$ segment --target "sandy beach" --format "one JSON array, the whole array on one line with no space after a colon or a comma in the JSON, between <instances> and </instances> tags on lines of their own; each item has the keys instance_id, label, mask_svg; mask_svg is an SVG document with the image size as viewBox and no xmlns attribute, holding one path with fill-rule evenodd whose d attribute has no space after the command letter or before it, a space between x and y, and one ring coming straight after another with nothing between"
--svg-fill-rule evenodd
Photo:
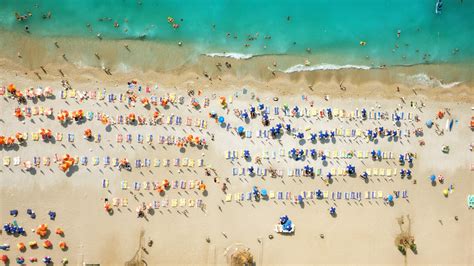
<instances>
[{"instance_id":1,"label":"sandy beach","mask_svg":"<svg viewBox=\"0 0 474 266\"><path fill-rule=\"evenodd\" d=\"M0 157L11 157L12 163L0 167L0 214L2 225L16 220L26 231L26 236L14 236L1 231L0 242L11 245L10 250L0 252L9 256L12 265L17 256L42 258L49 255L57 265L66 257L70 265L97 263L104 265L122 265L127 262L145 261L147 265L225 265L236 246L249 248L256 265L376 264L393 265L439 264L444 265L473 265L473 211L467 208L466 198L474 189L471 168L473 156L469 148L472 142L472 131L469 127L473 104L472 84L468 82L448 89L403 83L393 76L401 70L343 70L320 73L272 74L266 67L254 66L262 73L249 75L244 70L249 62L205 57L205 64L167 71L122 71L112 66L112 76L96 67L80 66L55 59L50 61L22 52L23 59L5 55L0 61L0 87L14 84L21 91L29 87L52 87L56 96L19 104L13 97L1 96L0 136L9 136L21 131L28 134L26 144L0 147ZM42 164L25 171L22 163L36 157L60 157L66 154L89 158L86 166L80 161L64 174L53 161L49 167ZM164 120L161 125L118 124L118 114L151 117L156 110ZM61 110L80 110L95 113L94 118L62 125L56 117ZM159 143L159 137L185 137L190 134L206 140L206 145L187 144L184 148ZM397 248L397 236L408 228L415 240L417 253L407 249L405 257ZM33 115L19 119L13 115L16 107L53 108L53 116ZM178 100L182 95L183 103L143 107L140 99L153 96L169 98L173 93ZM108 94L125 95L128 81L138 82L132 89L139 99L133 106L117 99L110 103ZM295 224L295 233L290 235L274 233L274 226L282 215L288 215ZM49 224L53 249L44 249L40 237L29 230L43 223ZM268 135L259 137L259 130L267 130L279 123L290 124L294 131L275 138ZM398 138L378 137L376 141L367 139L366 132L382 127L402 133ZM328 155L325 163L319 155L296 160L289 155L292 148L307 150L314 149ZM42 128L50 129L54 136L62 132L63 140L34 141L32 135ZM344 128L343 133L327 140L310 141L310 133ZM387 112L387 119L350 117L350 113L362 109L372 112ZM173 185L162 193L144 187L147 182L160 182L167 178ZM258 117L246 120L235 115L235 110L249 110L250 106L257 108ZM61 98L61 80L67 80L76 93L76 97ZM307 164L322 172L313 176L295 175L292 169L303 169ZM270 196L257 201L247 195L255 187L269 191ZM136 208L154 201L162 205L145 212L145 217L137 218ZM103 210L106 197L110 201L127 199L129 205L112 206L113 213ZM16 247L18 242L38 241L40 247L19 252ZM104 99L79 99L80 91L103 92ZM398 156L407 153L417 154L412 166L399 164ZM132 171L112 167L114 159L128 158ZM269 126L263 126L259 103L269 110ZM85 129L101 135L101 141L83 139ZM106 126L96 117L99 111L117 123ZM430 119L444 131L441 136L424 124ZM387 152L386 158L372 160L371 150ZM232 69L220 71L214 64L231 61ZM334 151L355 152L350 159L332 155ZM182 118L182 125L166 124L169 116ZM205 192L189 185L200 179L206 186ZM153 145L137 140L139 134L145 138L153 133ZM320 117L320 111L328 111L342 110L338 115ZM348 164L355 166L357 174L349 177L345 172ZM136 167L136 160L150 159L152 165ZM446 177L443 183L429 181L432 174ZM392 120L393 113L405 115L398 125ZM445 130L446 119L454 119L452 130ZM57 246L60 241L66 241L69 248L65 252ZM29 207L38 215L33 220L25 213ZM360 175L368 169L373 172L365 182ZM296 105L300 108L300 118L290 113ZM399 175L401 169L413 171L410 177ZM47 214L51 209L58 214L53 222ZM270 65L274 59L262 59L257 64ZM53 233L58 226L64 230L64 237ZM337 207L337 217L329 214L329 207ZM334 170L333 181L326 184L327 175ZM236 132L241 125L247 133L242 137ZM19 210L18 217L9 216L9 210ZM195 120L206 122L207 126L195 126ZM443 144L450 147L449 154L441 151ZM194 167L181 165L190 160L196 163ZM251 158L242 158L243 150L248 150ZM221 96L226 98L227 107L222 109ZM123 143L117 143L117 134L123 134ZM225 117L225 124L216 122L218 116ZM14 157L22 158L20 165L14 165ZM392 204L385 199L389 194L395 197ZM199 103L199 108L192 108L192 98ZM302 202L294 202L297 195L304 195ZM372 197L372 192L382 192L382 197ZM318 199L317 190L328 194ZM415 130L421 128L423 135L415 136ZM254 167L257 173L249 175L249 167ZM113 162L104 166L107 155ZM68 141L68 134L74 134L74 141ZM272 178L270 168L279 174ZM435 118L440 110L444 119ZM289 109L288 115L283 114L286 104ZM191 125L186 125L187 117L192 119ZM132 139L130 143L125 140L128 133ZM280 114L273 114L276 106ZM175 166L177 157L181 166ZM448 197L442 194L448 188ZM215 111L216 118L209 117Z\"/></svg>"}]
</instances>

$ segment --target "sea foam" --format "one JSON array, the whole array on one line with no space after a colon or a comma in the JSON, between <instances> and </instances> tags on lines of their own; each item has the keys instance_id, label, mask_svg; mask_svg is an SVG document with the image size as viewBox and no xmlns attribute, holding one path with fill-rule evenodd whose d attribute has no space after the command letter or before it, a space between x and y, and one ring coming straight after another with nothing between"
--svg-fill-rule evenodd
<instances>
[{"instance_id":1,"label":"sea foam","mask_svg":"<svg viewBox=\"0 0 474 266\"><path fill-rule=\"evenodd\" d=\"M255 56L251 54L232 53L208 53L204 55L206 56L213 57L221 57L237 59L242 60L246 60L251 58Z\"/></svg>"},{"instance_id":2,"label":"sea foam","mask_svg":"<svg viewBox=\"0 0 474 266\"><path fill-rule=\"evenodd\" d=\"M288 73L300 72L313 71L335 70L348 69L356 69L367 70L372 69L372 67L363 65L341 65L327 64L323 64L307 66L302 64L298 64L290 67L285 70L280 70L281 72Z\"/></svg>"},{"instance_id":3,"label":"sea foam","mask_svg":"<svg viewBox=\"0 0 474 266\"><path fill-rule=\"evenodd\" d=\"M432 87L451 88L456 86L462 83L463 82L457 81L449 83L444 83L440 80L433 77L431 77L424 73L420 73L418 74L413 75L405 76L407 75L402 75L409 84L414 85L419 85Z\"/></svg>"}]
</instances>

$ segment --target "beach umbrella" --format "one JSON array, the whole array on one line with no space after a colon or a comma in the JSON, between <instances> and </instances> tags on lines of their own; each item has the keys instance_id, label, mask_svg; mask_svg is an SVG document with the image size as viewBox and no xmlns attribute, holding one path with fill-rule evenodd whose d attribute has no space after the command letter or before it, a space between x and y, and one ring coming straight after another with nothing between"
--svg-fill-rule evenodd
<instances>
[{"instance_id":1,"label":"beach umbrella","mask_svg":"<svg viewBox=\"0 0 474 266\"><path fill-rule=\"evenodd\" d=\"M318 198L322 198L323 196L323 195L322 191L318 189L316 192L317 199Z\"/></svg>"},{"instance_id":2,"label":"beach umbrella","mask_svg":"<svg viewBox=\"0 0 474 266\"><path fill-rule=\"evenodd\" d=\"M331 138L334 138L335 136L335 131L331 131L330 134L331 134Z\"/></svg>"},{"instance_id":3,"label":"beach umbrella","mask_svg":"<svg viewBox=\"0 0 474 266\"><path fill-rule=\"evenodd\" d=\"M329 171L327 175L326 175L328 179L331 179L332 177L332 175Z\"/></svg>"},{"instance_id":4,"label":"beach umbrella","mask_svg":"<svg viewBox=\"0 0 474 266\"><path fill-rule=\"evenodd\" d=\"M371 156L375 158L376 156L376 151L374 150L371 151Z\"/></svg>"},{"instance_id":5,"label":"beach umbrella","mask_svg":"<svg viewBox=\"0 0 474 266\"><path fill-rule=\"evenodd\" d=\"M434 174L430 176L430 178L431 182L435 182L436 181L436 177Z\"/></svg>"},{"instance_id":6,"label":"beach umbrella","mask_svg":"<svg viewBox=\"0 0 474 266\"><path fill-rule=\"evenodd\" d=\"M6 264L8 263L9 259L7 255L3 255L0 257L0 261L1 261Z\"/></svg>"},{"instance_id":7,"label":"beach umbrella","mask_svg":"<svg viewBox=\"0 0 474 266\"><path fill-rule=\"evenodd\" d=\"M298 195L298 202L301 203L303 202L303 197L300 195Z\"/></svg>"},{"instance_id":8,"label":"beach umbrella","mask_svg":"<svg viewBox=\"0 0 474 266\"><path fill-rule=\"evenodd\" d=\"M238 133L241 134L244 132L244 127L243 126L239 126L237 130Z\"/></svg>"},{"instance_id":9,"label":"beach umbrella","mask_svg":"<svg viewBox=\"0 0 474 266\"><path fill-rule=\"evenodd\" d=\"M17 257L16 260L17 264L22 265L23 265L25 261L24 257Z\"/></svg>"},{"instance_id":10,"label":"beach umbrella","mask_svg":"<svg viewBox=\"0 0 474 266\"><path fill-rule=\"evenodd\" d=\"M267 197L267 190L266 189L262 189L261 191L261 195L265 197L266 195Z\"/></svg>"},{"instance_id":11,"label":"beach umbrella","mask_svg":"<svg viewBox=\"0 0 474 266\"><path fill-rule=\"evenodd\" d=\"M255 107L251 106L250 108L250 112L253 113L255 113L256 110Z\"/></svg>"},{"instance_id":12,"label":"beach umbrella","mask_svg":"<svg viewBox=\"0 0 474 266\"><path fill-rule=\"evenodd\" d=\"M43 247L46 248L51 248L52 246L52 242L49 240L45 240L43 243Z\"/></svg>"},{"instance_id":13,"label":"beach umbrella","mask_svg":"<svg viewBox=\"0 0 474 266\"><path fill-rule=\"evenodd\" d=\"M261 103L258 105L259 109L259 110L263 110L264 109L264 105L265 104Z\"/></svg>"},{"instance_id":14,"label":"beach umbrella","mask_svg":"<svg viewBox=\"0 0 474 266\"><path fill-rule=\"evenodd\" d=\"M66 242L62 241L58 243L60 244L59 245L60 249L64 250L67 249L67 245Z\"/></svg>"},{"instance_id":15,"label":"beach umbrella","mask_svg":"<svg viewBox=\"0 0 474 266\"><path fill-rule=\"evenodd\" d=\"M251 165L248 169L249 172L252 173L254 172L254 167L252 166Z\"/></svg>"},{"instance_id":16,"label":"beach umbrella","mask_svg":"<svg viewBox=\"0 0 474 266\"><path fill-rule=\"evenodd\" d=\"M429 128L431 128L433 124L432 120L427 120L426 122L426 126Z\"/></svg>"},{"instance_id":17,"label":"beach umbrella","mask_svg":"<svg viewBox=\"0 0 474 266\"><path fill-rule=\"evenodd\" d=\"M249 150L244 150L244 156L245 158L249 158L250 157L250 153Z\"/></svg>"},{"instance_id":18,"label":"beach umbrella","mask_svg":"<svg viewBox=\"0 0 474 266\"><path fill-rule=\"evenodd\" d=\"M224 123L224 117L222 116L221 115L218 119L219 123Z\"/></svg>"},{"instance_id":19,"label":"beach umbrella","mask_svg":"<svg viewBox=\"0 0 474 266\"><path fill-rule=\"evenodd\" d=\"M286 124L286 129L287 131L291 131L291 124Z\"/></svg>"},{"instance_id":20,"label":"beach umbrella","mask_svg":"<svg viewBox=\"0 0 474 266\"><path fill-rule=\"evenodd\" d=\"M242 118L247 119L249 117L247 112L245 110L241 115Z\"/></svg>"},{"instance_id":21,"label":"beach umbrella","mask_svg":"<svg viewBox=\"0 0 474 266\"><path fill-rule=\"evenodd\" d=\"M444 189L443 191L443 195L446 197L448 197L448 193L449 193L448 189Z\"/></svg>"},{"instance_id":22,"label":"beach umbrella","mask_svg":"<svg viewBox=\"0 0 474 266\"><path fill-rule=\"evenodd\" d=\"M377 151L377 157L382 157L382 153L380 149Z\"/></svg>"},{"instance_id":23,"label":"beach umbrella","mask_svg":"<svg viewBox=\"0 0 474 266\"><path fill-rule=\"evenodd\" d=\"M336 208L334 207L330 207L330 211L329 209L330 215L335 215L336 213Z\"/></svg>"},{"instance_id":24,"label":"beach umbrella","mask_svg":"<svg viewBox=\"0 0 474 266\"><path fill-rule=\"evenodd\" d=\"M393 202L393 195L389 194L391 195L388 195L387 199L389 202Z\"/></svg>"},{"instance_id":25,"label":"beach umbrella","mask_svg":"<svg viewBox=\"0 0 474 266\"><path fill-rule=\"evenodd\" d=\"M317 156L316 155L316 150L315 149L311 149L310 151L310 155L313 157Z\"/></svg>"},{"instance_id":26,"label":"beach umbrella","mask_svg":"<svg viewBox=\"0 0 474 266\"><path fill-rule=\"evenodd\" d=\"M326 156L324 153L321 157L322 162L323 161L326 161Z\"/></svg>"},{"instance_id":27,"label":"beach umbrella","mask_svg":"<svg viewBox=\"0 0 474 266\"><path fill-rule=\"evenodd\" d=\"M298 133L297 136L298 138L303 139L304 138L304 134L302 133Z\"/></svg>"}]
</instances>

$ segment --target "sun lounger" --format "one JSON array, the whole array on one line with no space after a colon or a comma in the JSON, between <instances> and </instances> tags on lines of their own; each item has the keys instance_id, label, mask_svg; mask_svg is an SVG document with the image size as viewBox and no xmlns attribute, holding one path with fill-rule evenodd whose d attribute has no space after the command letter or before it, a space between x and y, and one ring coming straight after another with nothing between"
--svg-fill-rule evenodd
<instances>
[{"instance_id":1,"label":"sun lounger","mask_svg":"<svg viewBox=\"0 0 474 266\"><path fill-rule=\"evenodd\" d=\"M128 205L128 198L122 198L121 202L121 206L123 207L127 207Z\"/></svg>"},{"instance_id":2,"label":"sun lounger","mask_svg":"<svg viewBox=\"0 0 474 266\"><path fill-rule=\"evenodd\" d=\"M68 141L70 142L74 142L75 138L73 133L68 133Z\"/></svg>"},{"instance_id":3,"label":"sun lounger","mask_svg":"<svg viewBox=\"0 0 474 266\"><path fill-rule=\"evenodd\" d=\"M365 193L365 199L370 199L370 193L371 192L367 191Z\"/></svg>"},{"instance_id":4,"label":"sun lounger","mask_svg":"<svg viewBox=\"0 0 474 266\"><path fill-rule=\"evenodd\" d=\"M329 194L329 192L327 191L323 191L323 198L326 199L328 198Z\"/></svg>"},{"instance_id":5,"label":"sun lounger","mask_svg":"<svg viewBox=\"0 0 474 266\"><path fill-rule=\"evenodd\" d=\"M16 166L20 165L21 161L21 158L18 156L14 157L13 158L13 165Z\"/></svg>"},{"instance_id":6,"label":"sun lounger","mask_svg":"<svg viewBox=\"0 0 474 266\"><path fill-rule=\"evenodd\" d=\"M180 199L179 200L179 206L181 207L185 207L186 205L186 199L182 198Z\"/></svg>"},{"instance_id":7,"label":"sun lounger","mask_svg":"<svg viewBox=\"0 0 474 266\"><path fill-rule=\"evenodd\" d=\"M377 194L377 198L379 199L383 198L383 192L382 191L378 191Z\"/></svg>"},{"instance_id":8,"label":"sun lounger","mask_svg":"<svg viewBox=\"0 0 474 266\"><path fill-rule=\"evenodd\" d=\"M127 190L128 188L128 181L121 181L121 189L123 190Z\"/></svg>"},{"instance_id":9,"label":"sun lounger","mask_svg":"<svg viewBox=\"0 0 474 266\"><path fill-rule=\"evenodd\" d=\"M372 173L373 176L378 176L378 168L373 168Z\"/></svg>"},{"instance_id":10,"label":"sun lounger","mask_svg":"<svg viewBox=\"0 0 474 266\"><path fill-rule=\"evenodd\" d=\"M385 176L385 169L384 168L380 168L379 171L379 175L381 176Z\"/></svg>"},{"instance_id":11,"label":"sun lounger","mask_svg":"<svg viewBox=\"0 0 474 266\"><path fill-rule=\"evenodd\" d=\"M177 207L178 205L178 200L176 199L172 199L171 202L171 207Z\"/></svg>"},{"instance_id":12,"label":"sun lounger","mask_svg":"<svg viewBox=\"0 0 474 266\"><path fill-rule=\"evenodd\" d=\"M5 166L9 166L11 162L11 157L7 156L4 156L3 159L3 165Z\"/></svg>"},{"instance_id":13,"label":"sun lounger","mask_svg":"<svg viewBox=\"0 0 474 266\"><path fill-rule=\"evenodd\" d=\"M120 201L121 203L120 198L114 197L112 200L112 202L113 206L118 207L120 206Z\"/></svg>"},{"instance_id":14,"label":"sun lounger","mask_svg":"<svg viewBox=\"0 0 474 266\"><path fill-rule=\"evenodd\" d=\"M226 202L230 202L232 199L232 194L227 194L225 198L225 200Z\"/></svg>"},{"instance_id":15,"label":"sun lounger","mask_svg":"<svg viewBox=\"0 0 474 266\"><path fill-rule=\"evenodd\" d=\"M408 198L408 195L407 190L403 190L405 191L402 191L402 198Z\"/></svg>"},{"instance_id":16,"label":"sun lounger","mask_svg":"<svg viewBox=\"0 0 474 266\"><path fill-rule=\"evenodd\" d=\"M31 133L32 137L33 142L34 141L38 141L39 139L39 133Z\"/></svg>"}]
</instances>

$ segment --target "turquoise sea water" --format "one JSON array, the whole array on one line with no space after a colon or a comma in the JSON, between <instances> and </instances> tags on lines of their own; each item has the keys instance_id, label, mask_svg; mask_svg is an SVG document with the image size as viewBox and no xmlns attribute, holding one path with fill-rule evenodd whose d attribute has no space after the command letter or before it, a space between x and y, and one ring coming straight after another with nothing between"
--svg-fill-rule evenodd
<instances>
[{"instance_id":1,"label":"turquoise sea water","mask_svg":"<svg viewBox=\"0 0 474 266\"><path fill-rule=\"evenodd\" d=\"M77 36L93 38L99 33L106 39L136 38L146 35L145 40L177 43L181 41L186 45L192 45L196 53L215 53L228 52L257 55L266 54L306 54L309 47L313 55L321 54L334 61L324 63L365 65L369 60L372 64L401 65L425 63L444 63L471 62L474 58L474 0L445 0L441 14L435 14L435 0L301 0L297 1L281 0L264 1L258 0L113 0L67 0L63 1L51 0L0 0L0 28L22 32L27 24L32 35L39 36ZM17 22L14 13L31 14L27 21ZM167 20L170 15L180 27L175 30ZM51 19L41 18L51 10ZM359 46L360 41L365 41L367 46ZM118 28L114 27L115 20L119 24ZM90 23L92 30L85 26ZM398 29L402 33L397 37ZM248 40L250 35L254 40Z\"/></svg>"}]
</instances>

